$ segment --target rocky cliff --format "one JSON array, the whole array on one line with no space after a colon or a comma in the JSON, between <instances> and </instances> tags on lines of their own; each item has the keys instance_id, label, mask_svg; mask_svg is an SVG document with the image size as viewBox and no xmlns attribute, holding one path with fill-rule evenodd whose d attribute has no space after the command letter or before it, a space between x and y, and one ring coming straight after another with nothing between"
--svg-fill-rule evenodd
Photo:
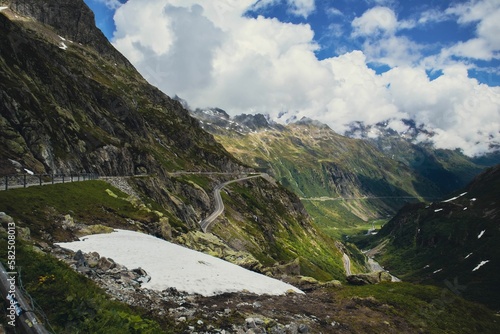
<instances>
[{"instance_id":1,"label":"rocky cliff","mask_svg":"<svg viewBox=\"0 0 500 334\"><path fill-rule=\"evenodd\" d=\"M201 130L180 104L146 83L125 58L116 51L95 26L92 13L82 1L57 1L46 3L34 1L12 1L7 9L0 14L1 36L0 70L1 150L0 161L1 170L5 173L14 171L9 159L21 162L25 168L38 172L63 172L78 171L97 172L104 175L128 175L150 173L159 173L163 170L188 168L238 170L240 166L212 137Z\"/></svg>"}]
</instances>

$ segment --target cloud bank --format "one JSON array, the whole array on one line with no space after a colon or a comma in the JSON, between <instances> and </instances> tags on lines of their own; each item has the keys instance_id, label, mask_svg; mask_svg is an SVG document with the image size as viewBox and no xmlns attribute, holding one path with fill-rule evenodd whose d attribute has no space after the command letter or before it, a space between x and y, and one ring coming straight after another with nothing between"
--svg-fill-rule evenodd
<instances>
[{"instance_id":1,"label":"cloud bank","mask_svg":"<svg viewBox=\"0 0 500 334\"><path fill-rule=\"evenodd\" d=\"M491 146L500 144L500 88L487 86L468 76L468 72L473 66L467 59L498 59L500 50L500 6L496 0L474 1L454 6L444 12L428 11L413 20L399 20L394 10L380 3L352 20L351 37L361 40L363 47L337 56L319 60L314 53L322 47L314 40L314 32L309 24L294 24L260 16L253 18L245 14L249 9L272 5L280 0L220 0L216 1L202 0L130 0L115 11L116 31L112 42L137 68L149 81L171 96L178 95L185 99L194 107L217 106L234 115L241 113L266 113L275 118L285 114L282 118L307 116L324 122L337 132L343 133L351 122L360 121L371 124L388 120L411 118L436 133L432 140L438 148L462 149L465 154L474 155L488 151ZM450 19L458 20L459 24L476 26L475 37L452 45L445 45L432 55L425 54L426 48L400 32L422 25ZM286 0L291 15L306 17L317 9L313 0ZM383 73L377 73L369 67L370 63L387 64L391 68ZM433 80L427 76L430 70L441 70L443 74ZM336 8L334 17L342 15ZM400 123L393 121L395 131Z\"/></svg>"}]
</instances>

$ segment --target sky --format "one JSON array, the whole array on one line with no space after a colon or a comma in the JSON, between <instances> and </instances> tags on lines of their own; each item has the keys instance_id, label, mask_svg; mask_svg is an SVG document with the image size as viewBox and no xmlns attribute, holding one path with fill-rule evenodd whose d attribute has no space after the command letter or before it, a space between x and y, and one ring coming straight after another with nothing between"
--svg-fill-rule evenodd
<instances>
[{"instance_id":1,"label":"sky","mask_svg":"<svg viewBox=\"0 0 500 334\"><path fill-rule=\"evenodd\" d=\"M264 113L279 121L307 117L322 121L339 133L344 133L352 122L363 122L368 125L386 121L395 131L404 132L406 128L400 119L411 119L435 134L431 139L438 148L459 149L471 156L482 154L500 146L500 0L444 1L440 0L195 0L85 0L96 14L96 23L116 48L127 57L148 81L170 96L177 95L187 101L192 108L218 107L233 115L244 113ZM430 140L425 135L417 140Z\"/></svg>"}]
</instances>

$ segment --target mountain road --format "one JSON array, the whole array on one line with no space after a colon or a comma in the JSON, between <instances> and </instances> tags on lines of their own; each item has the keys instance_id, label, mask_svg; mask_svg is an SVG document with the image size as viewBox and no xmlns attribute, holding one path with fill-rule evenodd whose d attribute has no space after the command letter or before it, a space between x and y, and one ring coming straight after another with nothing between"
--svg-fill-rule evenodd
<instances>
[{"instance_id":1,"label":"mountain road","mask_svg":"<svg viewBox=\"0 0 500 334\"><path fill-rule=\"evenodd\" d=\"M224 210L224 206L221 195L221 190L226 186L232 183L243 181L250 179L259 177L268 178L268 174L256 174L258 175L253 175L240 178L222 183L218 185L214 188L213 192L215 203L215 208L211 215L199 222L201 228L205 234L210 226L215 220Z\"/></svg>"}]
</instances>

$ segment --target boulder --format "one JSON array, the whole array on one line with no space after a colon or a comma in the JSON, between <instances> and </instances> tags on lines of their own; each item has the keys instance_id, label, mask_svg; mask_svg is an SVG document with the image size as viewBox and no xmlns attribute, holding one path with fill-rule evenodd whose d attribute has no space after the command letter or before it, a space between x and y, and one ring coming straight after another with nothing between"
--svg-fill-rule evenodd
<instances>
[{"instance_id":1,"label":"boulder","mask_svg":"<svg viewBox=\"0 0 500 334\"><path fill-rule=\"evenodd\" d=\"M357 285L361 285L376 284L382 282L390 282L392 278L390 274L384 271L378 271L376 272L359 274L351 275L347 276L347 280L350 284Z\"/></svg>"}]
</instances>

